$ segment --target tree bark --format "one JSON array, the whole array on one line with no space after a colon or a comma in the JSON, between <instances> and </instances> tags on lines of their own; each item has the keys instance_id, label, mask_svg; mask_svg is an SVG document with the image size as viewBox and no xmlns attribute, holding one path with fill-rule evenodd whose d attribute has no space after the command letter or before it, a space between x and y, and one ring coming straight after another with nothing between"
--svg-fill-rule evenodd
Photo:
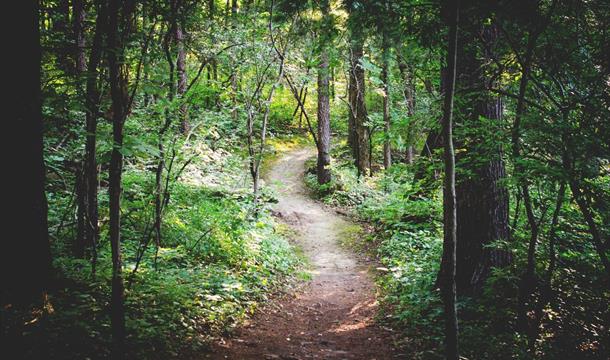
<instances>
[{"instance_id":1,"label":"tree bark","mask_svg":"<svg viewBox=\"0 0 610 360\"><path fill-rule=\"evenodd\" d=\"M485 145L484 139L472 136L463 140L461 146L467 150L462 154L468 154L471 158L461 158L464 171L459 173L457 184L457 262L456 283L459 294L475 294L480 291L493 267L502 267L511 263L512 257L510 252L500 249L490 249L484 247L495 240L508 240L508 192L501 182L506 176L501 147ZM472 27L464 40L473 39L478 36L483 38L483 51L478 51L476 42L472 41L463 48L463 60L458 67L463 85L472 89L486 89L493 80L489 74L488 64L492 63L492 51L497 39L497 28L495 23L480 26L481 18L477 11L471 11L469 23ZM484 91L470 96L469 101L461 107L462 127L485 129L490 122L497 123L501 121L503 107L501 99ZM488 120L481 123L481 118Z\"/></svg>"},{"instance_id":2,"label":"tree bark","mask_svg":"<svg viewBox=\"0 0 610 360\"><path fill-rule=\"evenodd\" d=\"M407 108L407 115L410 119L415 113L415 90L413 70L410 66L403 62L398 65L403 81L403 95L406 102ZM408 164L412 164L414 160L414 148L413 144L415 140L411 130L409 134L406 151L405 158L405 162Z\"/></svg>"},{"instance_id":3,"label":"tree bark","mask_svg":"<svg viewBox=\"0 0 610 360\"><path fill-rule=\"evenodd\" d=\"M511 139L512 141L512 151L513 159L518 182L530 229L530 237L528 246L526 271L522 276L519 288L518 305L518 320L517 324L521 331L527 330L527 323L526 319L528 306L532 294L535 290L536 286L535 257L539 231L538 223L535 217L531 198L529 190L529 185L523 174L524 170L521 164L521 120L526 110L525 105L525 99L537 35L530 34L528 40L525 57L521 67L521 76L519 90ZM534 346L532 342L529 346Z\"/></svg>"},{"instance_id":4,"label":"tree bark","mask_svg":"<svg viewBox=\"0 0 610 360\"><path fill-rule=\"evenodd\" d=\"M73 0L73 27L75 42L75 65L77 74L81 75L85 72L87 68L85 52L86 44L85 31L84 26L86 14L84 4L84 0Z\"/></svg>"},{"instance_id":5,"label":"tree bark","mask_svg":"<svg viewBox=\"0 0 610 360\"><path fill-rule=\"evenodd\" d=\"M456 300L456 263L457 241L457 217L455 175L455 154L453 142L453 107L456 77L457 47L457 35L459 19L459 0L451 3L452 7L449 24L449 36L447 62L448 70L448 87L445 97L444 103L443 128L445 173L444 186L444 228L443 257L442 290L445 314L445 354L447 360L459 360L458 337L459 333Z\"/></svg>"},{"instance_id":6,"label":"tree bark","mask_svg":"<svg viewBox=\"0 0 610 360\"><path fill-rule=\"evenodd\" d=\"M369 130L366 125L367 115L364 98L365 92L365 75L364 70L360 64L363 54L363 45L365 36L359 20L362 15L360 9L355 8L350 1L348 7L349 17L348 22L348 26L350 30L350 51L349 100L350 113L348 127L349 128L348 141L350 144L358 172L358 176L366 176L370 170L369 143Z\"/></svg>"},{"instance_id":7,"label":"tree bark","mask_svg":"<svg viewBox=\"0 0 610 360\"><path fill-rule=\"evenodd\" d=\"M176 46L177 57L176 61L177 85L176 90L178 98L181 98L186 91L187 87L186 59L186 55L184 47L184 36L182 26L179 18L179 7L181 3L176 0L174 0L172 4L173 10L173 15L174 39ZM190 130L190 124L188 118L188 110L186 102L183 100L179 110L180 118L180 129L183 134L188 134Z\"/></svg>"},{"instance_id":8,"label":"tree bark","mask_svg":"<svg viewBox=\"0 0 610 360\"><path fill-rule=\"evenodd\" d=\"M388 75L390 62L389 45L387 40L387 36L384 32L383 36L382 73L381 72L384 93L383 98L383 107L384 129L384 142L383 153L384 167L386 170L390 168L392 162L390 138L391 123L390 108L391 99L390 94L389 77Z\"/></svg>"},{"instance_id":9,"label":"tree bark","mask_svg":"<svg viewBox=\"0 0 610 360\"><path fill-rule=\"evenodd\" d=\"M112 337L111 358L116 359L125 359L125 324L124 289L120 235L121 219L120 213L122 172L123 164L122 148L123 144L123 128L128 112L129 97L127 68L124 61L125 46L124 42L129 34L130 28L131 15L136 5L131 1L110 0L109 6L107 36L108 46L108 60L111 98L112 104L113 146L111 156L109 174L109 233L112 256L112 284L111 309L111 323Z\"/></svg>"},{"instance_id":10,"label":"tree bark","mask_svg":"<svg viewBox=\"0 0 610 360\"><path fill-rule=\"evenodd\" d=\"M2 269L2 286L0 290L0 304L28 305L33 301L39 306L50 286L51 274L51 252L48 231L44 156L41 81L41 50L39 24L39 3L35 1L24 1L11 4L11 13L16 25L12 28L18 36L7 36L7 47L27 56L9 56L7 67L16 77L6 81L10 84L5 100L7 104L5 118L10 130L4 130L19 143L18 148L8 147L12 151L18 150L16 154L4 157L6 169L10 169L12 175L6 174L5 192L10 192L5 208L10 210L5 215L4 223L8 226L3 244L0 265ZM18 346L9 334L3 343L7 346Z\"/></svg>"},{"instance_id":11,"label":"tree bark","mask_svg":"<svg viewBox=\"0 0 610 360\"><path fill-rule=\"evenodd\" d=\"M329 34L325 33L321 35L320 44L321 48L320 61L318 71L318 106L317 110L318 120L318 139L317 178L319 184L325 184L331 181L330 164L330 119L329 80L330 78L328 52L327 47L329 42L328 39ZM328 1L322 1L321 8L324 19L324 23L329 14L329 5Z\"/></svg>"},{"instance_id":12,"label":"tree bark","mask_svg":"<svg viewBox=\"0 0 610 360\"><path fill-rule=\"evenodd\" d=\"M85 165L84 164L85 180L84 190L87 192L86 199L87 210L85 234L86 238L86 244L91 250L92 271L95 273L97 258L97 244L99 236L98 215L98 169L96 157L96 145L97 121L100 104L100 92L98 86L98 81L99 77L98 70L102 56L102 49L104 34L104 27L107 20L107 6L101 1L97 1L97 10L96 25L87 67L87 77L85 94L86 124Z\"/></svg>"}]
</instances>

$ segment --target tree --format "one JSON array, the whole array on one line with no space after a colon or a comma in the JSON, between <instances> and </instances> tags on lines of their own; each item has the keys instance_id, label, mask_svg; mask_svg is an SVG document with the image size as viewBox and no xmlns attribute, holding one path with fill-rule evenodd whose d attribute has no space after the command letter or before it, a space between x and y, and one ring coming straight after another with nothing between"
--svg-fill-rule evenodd
<instances>
[{"instance_id":1,"label":"tree","mask_svg":"<svg viewBox=\"0 0 610 360\"><path fill-rule=\"evenodd\" d=\"M370 156L369 130L366 123L368 118L365 103L365 73L361 63L364 52L363 48L365 39L364 29L361 22L363 21L363 4L359 1L355 0L353 1L346 1L346 6L349 14L348 25L350 37L349 54L350 61L349 76L349 97L348 142L352 150L359 176L366 176L369 172L371 163Z\"/></svg>"},{"instance_id":2,"label":"tree","mask_svg":"<svg viewBox=\"0 0 610 360\"><path fill-rule=\"evenodd\" d=\"M447 59L447 83L448 87L445 94L443 122L444 156L445 172L443 206L444 218L443 265L442 280L442 289L445 314L445 352L447 360L459 360L458 339L459 334L456 301L456 268L457 236L457 217L455 175L455 155L453 141L453 107L456 77L457 49L457 35L459 20L459 1L450 2L449 24L449 33Z\"/></svg>"},{"instance_id":3,"label":"tree","mask_svg":"<svg viewBox=\"0 0 610 360\"><path fill-rule=\"evenodd\" d=\"M392 152L390 140L391 120L390 108L391 104L391 99L389 79L390 67L390 40L389 27L388 25L389 19L379 19L380 23L378 26L382 35L381 48L382 46L382 65L381 80L383 84L383 108L384 130L383 158L384 168L389 169L392 162ZM382 10L383 8L382 14L390 14L389 2L384 0Z\"/></svg>"},{"instance_id":4,"label":"tree","mask_svg":"<svg viewBox=\"0 0 610 360\"><path fill-rule=\"evenodd\" d=\"M180 10L183 2L179 0L173 0L171 4L172 10L172 15L174 34L173 34L176 46L177 54L176 64L177 80L177 84L176 91L179 98L185 94L187 87L186 60L186 55L184 45L184 36L183 29L180 18ZM183 134L188 134L190 127L188 119L187 102L183 101L180 107L181 130Z\"/></svg>"},{"instance_id":5,"label":"tree","mask_svg":"<svg viewBox=\"0 0 610 360\"><path fill-rule=\"evenodd\" d=\"M322 22L323 22L320 36L320 57L318 69L318 106L317 110L318 120L318 147L317 170L318 184L325 184L331 181L330 167L330 106L329 95L330 97L329 84L330 75L329 66L329 52L330 36L331 36L329 27L331 27L329 15L330 6L328 0L323 0L320 5L320 9L323 17Z\"/></svg>"},{"instance_id":6,"label":"tree","mask_svg":"<svg viewBox=\"0 0 610 360\"><path fill-rule=\"evenodd\" d=\"M43 122L41 106L41 48L39 26L39 6L37 1L24 1L15 4L13 15L17 20L17 27L13 29L19 33L19 37L8 37L11 48L23 50L28 56L9 57L9 66L12 72L19 75L18 81L11 81L11 91L7 92L7 103L11 104L7 117L12 128L9 132L19 145L19 155L7 156L7 165L16 176L7 177L6 189L19 196L10 196L5 221L8 227L7 234L12 234L4 243L5 247L2 252L2 274L1 303L28 307L32 302L40 306L52 280L51 269L51 252L48 232L47 203L45 188L46 171L43 156Z\"/></svg>"},{"instance_id":7,"label":"tree","mask_svg":"<svg viewBox=\"0 0 610 360\"><path fill-rule=\"evenodd\" d=\"M480 290L490 273L490 268L507 266L512 260L510 252L495 248L485 247L495 241L508 240L508 194L506 188L502 183L506 173L500 145L494 141L492 135L499 126L502 119L503 104L501 98L487 90L495 80L493 72L494 47L498 38L498 28L494 20L489 20L490 15L475 7L463 8L462 24L468 24L463 29L460 39L464 46L459 47L462 51L458 65L458 75L459 89L465 93L460 97L457 115L462 127L470 130L468 135L464 134L458 143L460 148L466 149L463 156L458 156L458 166L460 170L456 175L457 207L457 256L456 281L459 294L471 294ZM481 41L475 41L480 37Z\"/></svg>"},{"instance_id":8,"label":"tree","mask_svg":"<svg viewBox=\"0 0 610 360\"><path fill-rule=\"evenodd\" d=\"M88 63L85 96L85 111L86 135L84 174L84 182L83 189L86 193L85 202L87 208L85 219L85 245L91 249L92 255L93 272L95 272L97 257L97 245L99 236L98 217L98 169L96 152L97 134L97 120L99 116L100 109L99 68L103 53L102 48L104 40L105 25L107 20L107 5L101 1L96 1L96 23Z\"/></svg>"},{"instance_id":9,"label":"tree","mask_svg":"<svg viewBox=\"0 0 610 360\"><path fill-rule=\"evenodd\" d=\"M125 42L130 33L131 27L131 16L135 9L135 2L129 1L110 0L109 5L107 27L108 61L112 107L113 143L110 163L109 176L109 232L112 251L112 285L111 308L112 340L112 359L121 359L125 358L125 325L124 288L122 271L121 236L121 184L123 165L122 149L123 145L123 127L129 111L128 75L124 57L125 53Z\"/></svg>"}]
</instances>

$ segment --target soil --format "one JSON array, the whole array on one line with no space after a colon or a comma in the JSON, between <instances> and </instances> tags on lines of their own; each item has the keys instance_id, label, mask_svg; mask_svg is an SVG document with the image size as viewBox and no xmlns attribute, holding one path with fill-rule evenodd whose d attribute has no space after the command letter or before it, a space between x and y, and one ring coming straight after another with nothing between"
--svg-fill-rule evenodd
<instances>
[{"instance_id":1,"label":"soil","mask_svg":"<svg viewBox=\"0 0 610 360\"><path fill-rule=\"evenodd\" d=\"M303 148L289 151L279 159L268 173L266 181L276 188L279 200L273 211L298 233L297 241L310 261L312 279L294 292L271 302L260 309L253 318L232 334L230 338L220 339L213 347L213 352L207 357L213 359L283 359L287 360L306 359L393 359L404 356L394 346L394 333L389 329L378 325L374 319L378 308L374 285L369 275L369 267L354 254L340 247L339 243L342 230L351 225L349 220L310 198L303 184L305 161L316 153L313 149Z\"/></svg>"}]
</instances>

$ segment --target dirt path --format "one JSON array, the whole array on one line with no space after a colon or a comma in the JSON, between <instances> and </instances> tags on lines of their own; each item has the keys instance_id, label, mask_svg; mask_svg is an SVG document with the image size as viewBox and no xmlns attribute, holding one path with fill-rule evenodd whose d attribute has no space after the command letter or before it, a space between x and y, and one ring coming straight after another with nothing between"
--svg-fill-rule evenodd
<instances>
[{"instance_id":1,"label":"dirt path","mask_svg":"<svg viewBox=\"0 0 610 360\"><path fill-rule=\"evenodd\" d=\"M279 199L274 211L300 234L299 239L300 244L311 261L313 279L299 291L270 304L260 310L254 318L235 333L233 338L221 340L214 348L214 359L394 359L396 352L392 345L391 332L376 325L373 320L377 307L374 294L374 286L367 272L367 267L359 263L355 256L340 248L337 237L349 223L343 218L310 199L307 195L303 185L304 161L315 153L310 149L297 149L286 154L274 165L267 180L277 187Z\"/></svg>"}]
</instances>

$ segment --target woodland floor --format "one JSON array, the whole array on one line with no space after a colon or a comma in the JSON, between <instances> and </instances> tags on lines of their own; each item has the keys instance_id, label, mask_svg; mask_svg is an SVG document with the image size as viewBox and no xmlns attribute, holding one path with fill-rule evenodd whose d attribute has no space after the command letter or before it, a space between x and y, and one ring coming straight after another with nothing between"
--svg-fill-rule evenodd
<instances>
[{"instance_id":1,"label":"woodland floor","mask_svg":"<svg viewBox=\"0 0 610 360\"><path fill-rule=\"evenodd\" d=\"M393 359L401 356L393 345L393 331L377 324L374 320L378 305L375 296L375 288L369 274L369 266L354 254L340 247L339 243L342 230L351 224L347 219L309 198L303 182L306 160L315 154L314 149L300 148L286 153L275 163L266 180L276 187L279 198L274 210L278 216L298 233L297 240L310 260L312 280L300 287L297 291L271 302L258 311L251 320L233 333L230 338L221 339L213 347L213 352L206 357L213 359L336 359Z\"/></svg>"}]
</instances>

